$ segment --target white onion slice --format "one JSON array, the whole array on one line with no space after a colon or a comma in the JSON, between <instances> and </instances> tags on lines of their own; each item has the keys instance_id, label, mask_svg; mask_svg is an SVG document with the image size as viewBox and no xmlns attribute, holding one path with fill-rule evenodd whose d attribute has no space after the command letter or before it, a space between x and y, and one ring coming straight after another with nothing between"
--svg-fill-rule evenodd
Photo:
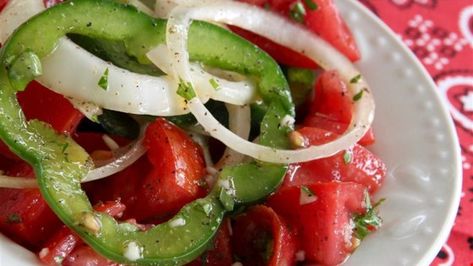
<instances>
[{"instance_id":1,"label":"white onion slice","mask_svg":"<svg viewBox=\"0 0 473 266\"><path fill-rule=\"evenodd\" d=\"M151 9L143 3L141 1L137 0L125 0L121 2L123 2L127 4L135 6L136 8L142 12L147 14L151 16L155 15L154 14L153 10Z\"/></svg>"},{"instance_id":2,"label":"white onion slice","mask_svg":"<svg viewBox=\"0 0 473 266\"><path fill-rule=\"evenodd\" d=\"M251 126L251 110L248 105L238 106L227 104L226 103L226 107L228 111L229 119L229 129L237 135L243 139L248 139L250 134ZM215 168L220 169L228 165L234 165L239 163L243 161L245 157L242 153L237 152L232 149L227 147L224 152L220 160L216 163Z\"/></svg>"},{"instance_id":3,"label":"white onion slice","mask_svg":"<svg viewBox=\"0 0 473 266\"><path fill-rule=\"evenodd\" d=\"M0 14L0 43L4 43L17 27L22 24L26 21L31 17L44 10L44 5L42 0L28 0L16 1L10 0L4 8Z\"/></svg>"},{"instance_id":4,"label":"white onion slice","mask_svg":"<svg viewBox=\"0 0 473 266\"><path fill-rule=\"evenodd\" d=\"M177 6L185 6L190 7L213 2L218 1L220 0L157 0L155 6L155 15L160 18L168 18L171 11Z\"/></svg>"},{"instance_id":5,"label":"white onion slice","mask_svg":"<svg viewBox=\"0 0 473 266\"><path fill-rule=\"evenodd\" d=\"M204 70L202 66L196 63L191 63L191 74L195 85L196 84L200 99L206 101L210 98L215 100L237 105L244 105L251 102L255 97L255 87L253 83L245 78L245 79L238 81L233 81L213 75ZM147 58L167 74L173 77L176 84L178 79L176 74L172 67L173 59L169 49L164 45L160 45L147 53ZM214 88L210 81L212 80L219 86Z\"/></svg>"},{"instance_id":6,"label":"white onion slice","mask_svg":"<svg viewBox=\"0 0 473 266\"><path fill-rule=\"evenodd\" d=\"M126 146L113 151L115 157L110 160L95 162L98 167L90 171L82 181L83 182L89 182L107 177L119 172L130 166L146 153L146 149L143 145L143 133L140 138L134 142ZM0 187L9 188L32 188L37 187L37 183L35 179L23 177L15 177L0 175Z\"/></svg>"},{"instance_id":7,"label":"white onion slice","mask_svg":"<svg viewBox=\"0 0 473 266\"><path fill-rule=\"evenodd\" d=\"M73 107L79 111L86 117L90 120L96 122L99 115L101 115L103 112L102 108L101 108L97 105L94 103L77 100L73 98L67 98L66 97L73 106Z\"/></svg>"},{"instance_id":8,"label":"white onion slice","mask_svg":"<svg viewBox=\"0 0 473 266\"><path fill-rule=\"evenodd\" d=\"M208 111L197 96L189 101L189 108L202 126L214 137L236 151L262 161L277 163L287 163L302 162L330 156L353 145L362 137L369 128L374 117L374 102L371 91L365 81L361 80L357 83L351 85L350 80L360 73L351 62L334 48L317 36L281 17L257 7L239 2L225 1L192 8L180 7L173 9L168 20L166 42L173 55L175 70L184 81L193 83L190 73L189 56L186 48L188 31L190 26L190 20L194 19L216 21L238 26L265 37L277 43L290 48L297 52L304 54L313 60L324 69L337 69L343 79L348 85L352 96L363 90L364 94L362 98L354 103L354 115L347 131L336 140L327 144L296 150L283 150L275 149L250 142L239 137L219 123Z\"/></svg>"},{"instance_id":9,"label":"white onion slice","mask_svg":"<svg viewBox=\"0 0 473 266\"><path fill-rule=\"evenodd\" d=\"M123 170L138 160L142 156L146 153L146 149L143 145L143 136L133 143L127 146L114 151L114 153L119 153L122 151L127 150L124 153L106 162L100 162L101 166L90 171L87 175L82 182L88 182L104 178L110 176Z\"/></svg>"},{"instance_id":10,"label":"white onion slice","mask_svg":"<svg viewBox=\"0 0 473 266\"><path fill-rule=\"evenodd\" d=\"M38 185L36 179L32 178L20 177L15 177L0 175L0 188L8 188L19 189L32 188L36 188Z\"/></svg>"},{"instance_id":11,"label":"white onion slice","mask_svg":"<svg viewBox=\"0 0 473 266\"><path fill-rule=\"evenodd\" d=\"M58 46L52 54L42 60L44 74L37 79L42 84L60 94L80 100L94 103L103 108L135 114L144 114L160 116L168 116L185 114L189 112L183 99L176 94L178 84L175 79L168 76L155 77L133 73L106 62L84 50L66 38L59 40ZM15 4L21 1L10 1L7 7L0 15L0 38L0 42L5 42L7 37L21 24L30 17L43 10L42 0L24 0L19 4ZM203 94L213 98L213 95L220 100L239 105L249 103L254 92L253 86L249 83L228 83L233 85L229 90L225 85L218 91L214 91L208 80L200 80L197 88L205 90ZM109 69L108 90L104 90L97 85L105 70ZM68 66L64 68L64 61L68 60Z\"/></svg>"}]
</instances>

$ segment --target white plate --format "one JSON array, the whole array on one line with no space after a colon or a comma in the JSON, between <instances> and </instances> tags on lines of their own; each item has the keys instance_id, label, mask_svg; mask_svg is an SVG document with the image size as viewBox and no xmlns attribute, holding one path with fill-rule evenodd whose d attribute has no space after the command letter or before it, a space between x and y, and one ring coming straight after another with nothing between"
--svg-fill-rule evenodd
<instances>
[{"instance_id":1,"label":"white plate","mask_svg":"<svg viewBox=\"0 0 473 266\"><path fill-rule=\"evenodd\" d=\"M453 223L459 203L461 188L460 152L457 137L448 111L428 74L417 60L393 33L382 22L356 1L338 0L337 3L354 33L362 53L362 60L358 64L364 76L374 90L377 106L374 128L378 142L371 148L375 153L381 156L387 165L389 170L385 185L376 197L387 199L380 209L385 224L378 232L368 237L351 258L347 261L345 265L394 265L429 265L447 238ZM0 235L0 265L37 265L37 261L33 255Z\"/></svg>"}]
</instances>

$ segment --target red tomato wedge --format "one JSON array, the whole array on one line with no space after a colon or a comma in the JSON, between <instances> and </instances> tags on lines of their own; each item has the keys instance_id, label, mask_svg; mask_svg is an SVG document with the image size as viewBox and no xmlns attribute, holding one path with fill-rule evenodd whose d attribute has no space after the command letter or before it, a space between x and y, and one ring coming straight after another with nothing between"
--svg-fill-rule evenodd
<instances>
[{"instance_id":1,"label":"red tomato wedge","mask_svg":"<svg viewBox=\"0 0 473 266\"><path fill-rule=\"evenodd\" d=\"M2 11L5 6L8 2L8 0L0 0L0 11Z\"/></svg>"},{"instance_id":2,"label":"red tomato wedge","mask_svg":"<svg viewBox=\"0 0 473 266\"><path fill-rule=\"evenodd\" d=\"M280 190L274 195L268 199L267 205L271 207L279 214L288 219L289 224L297 228L299 232L300 245L305 255L305 259L309 262L314 262L320 265L337 265L341 263L352 253L356 246L353 242L352 217L356 214L361 214L366 211L364 205L365 190L364 186L358 184L347 182L327 182L307 185L303 190L301 186L285 187ZM313 195L313 200L305 202L305 205L301 200L301 193L306 193L305 190L309 190Z\"/></svg>"},{"instance_id":3,"label":"red tomato wedge","mask_svg":"<svg viewBox=\"0 0 473 266\"><path fill-rule=\"evenodd\" d=\"M88 259L99 261L108 261L91 249L85 251L82 246L84 246L82 239L67 227L64 224L45 244L43 248L38 254L39 258L44 265L52 266L57 265L66 265L66 262L77 262L81 256L82 257L80 261L84 260L83 256L87 255ZM100 203L93 207L97 211L105 213L115 217L121 217L125 209L125 205L124 205L118 201L108 201L110 202ZM95 264L74 264L77 265L97 265Z\"/></svg>"},{"instance_id":4,"label":"red tomato wedge","mask_svg":"<svg viewBox=\"0 0 473 266\"><path fill-rule=\"evenodd\" d=\"M130 218L135 218L139 221L148 218L156 218L159 220L175 213L185 204L205 195L205 190L201 182L206 172L205 165L201 149L186 133L176 126L160 118L148 126L145 137L145 145L148 149L148 158L152 166L151 170L141 181L137 195L136 206L130 206Z\"/></svg>"},{"instance_id":5,"label":"red tomato wedge","mask_svg":"<svg viewBox=\"0 0 473 266\"><path fill-rule=\"evenodd\" d=\"M330 157L302 163L291 164L287 175L284 182L284 186L296 186L312 184L317 182L336 181L354 182L365 186L371 194L377 191L382 184L386 173L386 165L375 155L367 149L360 145L355 144L350 150L340 152ZM337 138L337 134L325 130L312 127L305 127L298 130L310 145L318 145L326 143Z\"/></svg>"},{"instance_id":6,"label":"red tomato wedge","mask_svg":"<svg viewBox=\"0 0 473 266\"><path fill-rule=\"evenodd\" d=\"M244 2L262 7L278 13L291 19L291 11L296 3L300 2L304 4L306 14L301 21L308 30L318 35L336 48L340 52L353 61L360 59L360 53L356 45L353 35L340 15L332 0L307 0L317 7L312 8L307 5L307 1L293 0L241 0ZM243 31L237 30L237 33L256 44L272 56L281 63L297 67L313 67L315 64L310 59L298 54L293 58L294 52L287 48L280 49L282 47L274 43L259 36Z\"/></svg>"},{"instance_id":7,"label":"red tomato wedge","mask_svg":"<svg viewBox=\"0 0 473 266\"><path fill-rule=\"evenodd\" d=\"M42 197L38 189L16 189L0 188L0 231L14 240L29 248L34 250L38 249L44 240L48 238L60 225L60 221L52 211ZM32 168L23 162L11 162L7 169L3 169L6 175L13 176L34 177Z\"/></svg>"},{"instance_id":8,"label":"red tomato wedge","mask_svg":"<svg viewBox=\"0 0 473 266\"><path fill-rule=\"evenodd\" d=\"M287 265L295 265L295 250L296 244L294 236L281 217L271 208L263 205L258 205L248 209L248 211L238 216L235 221L233 228L233 234L232 241L234 252L240 260L243 265L268 265L272 266Z\"/></svg>"},{"instance_id":9,"label":"red tomato wedge","mask_svg":"<svg viewBox=\"0 0 473 266\"><path fill-rule=\"evenodd\" d=\"M308 112L302 125L316 127L328 130L338 134L344 133L347 129L351 121L353 113L353 99L349 97L347 84L342 80L338 72L334 70L323 72L318 79L314 89L314 97L308 104ZM359 142L359 144L366 146L374 143L375 139L371 128Z\"/></svg>"},{"instance_id":10,"label":"red tomato wedge","mask_svg":"<svg viewBox=\"0 0 473 266\"><path fill-rule=\"evenodd\" d=\"M305 24L309 30L317 34L331 44L338 50L352 61L356 61L360 59L360 53L357 47L353 36L345 21L341 17L335 5L332 0L311 0L319 6L314 11L306 7L307 13L305 20Z\"/></svg>"},{"instance_id":11,"label":"red tomato wedge","mask_svg":"<svg viewBox=\"0 0 473 266\"><path fill-rule=\"evenodd\" d=\"M73 107L71 103L63 96L52 91L33 81L28 86L26 90L17 94L18 100L27 119L37 119L45 122L49 124L57 131L61 133L69 133L73 132L83 117L81 113Z\"/></svg>"},{"instance_id":12,"label":"red tomato wedge","mask_svg":"<svg viewBox=\"0 0 473 266\"><path fill-rule=\"evenodd\" d=\"M99 200L112 200L120 198L127 207L124 215L125 219L134 218L140 222L162 222L178 211L185 204L205 195L206 190L202 184L202 179L206 173L204 160L200 147L183 131L176 126L165 120L160 118L148 126L145 137L145 145L148 149L147 156L143 157L125 170L110 177L87 186L90 196L95 202Z\"/></svg>"}]
</instances>

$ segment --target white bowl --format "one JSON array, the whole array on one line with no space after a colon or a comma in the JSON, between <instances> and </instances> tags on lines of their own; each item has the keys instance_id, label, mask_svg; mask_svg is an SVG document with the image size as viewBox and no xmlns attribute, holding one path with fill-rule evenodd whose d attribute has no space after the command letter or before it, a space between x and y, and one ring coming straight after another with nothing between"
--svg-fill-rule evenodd
<instances>
[{"instance_id":1,"label":"white bowl","mask_svg":"<svg viewBox=\"0 0 473 266\"><path fill-rule=\"evenodd\" d=\"M454 221L459 203L461 188L461 160L458 141L451 118L431 78L413 55L387 26L355 0L338 0L337 4L353 31L362 53L362 60L357 64L374 91L377 106L374 130L377 136L377 142L371 149L383 159L388 166L389 172L384 186L377 195L378 198L386 198L380 209L385 225L376 233L368 237L346 263L346 265L385 265L429 265L447 238ZM38 261L33 254L0 235L0 265L39 265Z\"/></svg>"}]
</instances>

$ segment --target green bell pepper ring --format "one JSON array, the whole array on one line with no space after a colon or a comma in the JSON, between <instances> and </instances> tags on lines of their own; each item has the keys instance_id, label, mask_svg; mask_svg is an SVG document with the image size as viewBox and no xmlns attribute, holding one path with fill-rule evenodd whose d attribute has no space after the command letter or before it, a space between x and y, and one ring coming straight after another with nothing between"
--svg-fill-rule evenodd
<instances>
[{"instance_id":1,"label":"green bell pepper ring","mask_svg":"<svg viewBox=\"0 0 473 266\"><path fill-rule=\"evenodd\" d=\"M69 137L56 134L50 126L35 120L27 121L16 99L16 92L23 90L30 81L41 74L41 59L53 51L60 37L70 33L111 40L122 40L129 54L146 63L145 53L153 47L164 42L166 21L154 19L132 8L109 1L89 0L76 0L57 5L34 17L19 28L0 51L0 136L13 151L33 166L42 195L62 221L81 236L84 241L101 254L116 261L126 263L172 265L187 263L195 258L207 248L221 222L226 210L232 209L232 202L245 203L264 198L278 186L285 172L285 166L258 164L242 165L227 169L221 179L232 184L231 188L217 185L206 198L197 200L187 205L171 220L144 232L139 231L135 226L125 223L118 224L111 216L95 212L80 186L80 182L92 166L88 154ZM279 126L279 120L287 114L293 115L294 111L287 84L277 64L263 52L242 39L218 27L202 22L194 22L190 30L189 43L191 59L199 60L208 65L236 71L258 77L260 94L270 107L263 120L261 143L275 147L285 146L284 134L287 130ZM257 177L265 181L263 187L244 176ZM272 171L264 171L265 167Z\"/></svg>"}]
</instances>

